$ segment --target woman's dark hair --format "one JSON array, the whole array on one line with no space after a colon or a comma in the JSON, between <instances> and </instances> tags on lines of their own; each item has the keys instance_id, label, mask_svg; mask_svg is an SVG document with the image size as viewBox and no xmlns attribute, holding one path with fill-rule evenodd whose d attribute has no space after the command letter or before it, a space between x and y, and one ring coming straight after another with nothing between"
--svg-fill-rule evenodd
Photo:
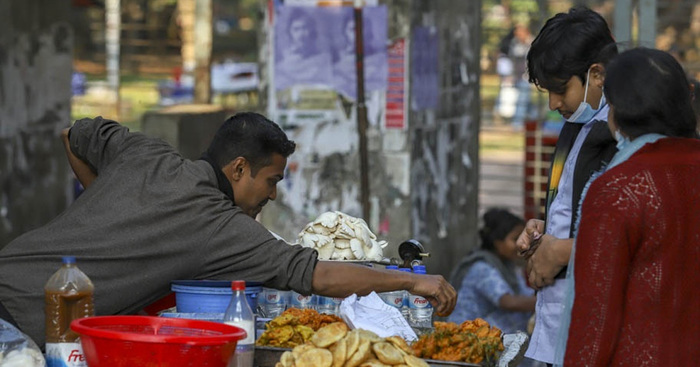
<instances>
[{"instance_id":1,"label":"woman's dark hair","mask_svg":"<svg viewBox=\"0 0 700 367\"><path fill-rule=\"evenodd\" d=\"M271 164L273 152L279 154L286 158L294 152L296 146L294 142L290 141L278 125L259 114L250 112L238 113L226 120L216 133L207 151L207 155L221 168L240 156L244 158L251 164L251 173L254 177L260 169Z\"/></svg>"},{"instance_id":2,"label":"woman's dark hair","mask_svg":"<svg viewBox=\"0 0 700 367\"><path fill-rule=\"evenodd\" d=\"M609 28L603 17L594 11L584 7L571 8L568 13L559 13L548 20L533 41L527 56L527 67L529 75L529 81L539 87L555 93L564 93L567 81L574 76L578 76L585 84L587 71L593 64L600 63L604 65L617 54L617 48Z\"/></svg>"},{"instance_id":3,"label":"woman's dark hair","mask_svg":"<svg viewBox=\"0 0 700 367\"><path fill-rule=\"evenodd\" d=\"M643 134L654 133L677 137L696 137L696 118L692 105L690 83L683 69L673 56L662 51L640 47L622 53L609 63L604 84L604 93L612 108L614 121L623 133L633 139Z\"/></svg>"},{"instance_id":4,"label":"woman's dark hair","mask_svg":"<svg viewBox=\"0 0 700 367\"><path fill-rule=\"evenodd\" d=\"M511 231L517 226L525 224L524 220L505 209L497 208L491 208L483 216L483 226L479 232L481 240L481 246L483 250L495 251L494 242L498 240L504 240Z\"/></svg>"}]
</instances>

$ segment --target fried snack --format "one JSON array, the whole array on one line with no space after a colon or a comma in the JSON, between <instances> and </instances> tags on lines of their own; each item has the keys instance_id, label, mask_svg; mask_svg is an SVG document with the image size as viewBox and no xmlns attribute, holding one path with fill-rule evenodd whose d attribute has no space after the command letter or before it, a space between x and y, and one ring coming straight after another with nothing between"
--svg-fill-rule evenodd
<instances>
[{"instance_id":1,"label":"fried snack","mask_svg":"<svg viewBox=\"0 0 700 367\"><path fill-rule=\"evenodd\" d=\"M373 352L381 362L386 364L393 365L400 364L404 362L404 356L399 349L394 346L388 342L377 342L372 345Z\"/></svg>"},{"instance_id":2,"label":"fried snack","mask_svg":"<svg viewBox=\"0 0 700 367\"><path fill-rule=\"evenodd\" d=\"M404 360L407 366L410 367L429 367L428 363L421 359L417 357L410 355L406 355L405 357L404 355Z\"/></svg>"},{"instance_id":3,"label":"fried snack","mask_svg":"<svg viewBox=\"0 0 700 367\"><path fill-rule=\"evenodd\" d=\"M290 308L266 324L266 330L256 342L256 345L291 348L305 343L311 339L316 330L329 324L336 323L341 323L345 325L344 321L336 315L320 314L312 309L304 309Z\"/></svg>"},{"instance_id":4,"label":"fried snack","mask_svg":"<svg viewBox=\"0 0 700 367\"><path fill-rule=\"evenodd\" d=\"M345 339L341 339L329 347L329 349L333 355L333 367L341 367L343 366L347 356L347 344Z\"/></svg>"},{"instance_id":5,"label":"fried snack","mask_svg":"<svg viewBox=\"0 0 700 367\"><path fill-rule=\"evenodd\" d=\"M343 322L337 322L328 325L318 330L310 339L312 343L318 347L323 348L327 347L335 343L344 337L347 333L348 329L347 325Z\"/></svg>"},{"instance_id":6,"label":"fried snack","mask_svg":"<svg viewBox=\"0 0 700 367\"><path fill-rule=\"evenodd\" d=\"M358 366L365 361L370 357L372 352L371 347L371 340L367 339L360 338L360 343L358 347L356 352L352 354L352 356L346 361L345 366L348 367L354 367Z\"/></svg>"},{"instance_id":7,"label":"fried snack","mask_svg":"<svg viewBox=\"0 0 700 367\"><path fill-rule=\"evenodd\" d=\"M388 366L411 367L428 367L427 363L420 358L413 355L413 351L402 338L395 336L387 338L382 338L372 332L359 329L348 331L346 324L330 324L318 330L309 342L296 346L292 351L283 353L280 360L275 367L304 367L308 366L339 367L384 367Z\"/></svg>"},{"instance_id":8,"label":"fried snack","mask_svg":"<svg viewBox=\"0 0 700 367\"><path fill-rule=\"evenodd\" d=\"M466 321L459 325L449 322L434 322L435 329L431 333L422 335L412 346L414 356L432 359L450 361L459 361L478 364L484 361L490 364L496 361L498 352L504 349L500 336L501 332L498 328L492 327L483 319L478 318L472 321Z\"/></svg>"},{"instance_id":9,"label":"fried snack","mask_svg":"<svg viewBox=\"0 0 700 367\"><path fill-rule=\"evenodd\" d=\"M294 360L299 359L302 354L310 350L315 348L314 345L307 343L308 344L303 344L295 347L292 351L292 355L294 358Z\"/></svg>"},{"instance_id":10,"label":"fried snack","mask_svg":"<svg viewBox=\"0 0 700 367\"><path fill-rule=\"evenodd\" d=\"M301 354L301 356L295 360L295 367L331 367L333 360L331 352L326 349L318 348L313 348L308 350Z\"/></svg>"},{"instance_id":11,"label":"fried snack","mask_svg":"<svg viewBox=\"0 0 700 367\"><path fill-rule=\"evenodd\" d=\"M346 339L347 347L347 354L348 358L354 354L358 348L359 346L360 340L359 333L357 329L350 331L347 335L347 341Z\"/></svg>"},{"instance_id":12,"label":"fried snack","mask_svg":"<svg viewBox=\"0 0 700 367\"><path fill-rule=\"evenodd\" d=\"M390 365L385 364L378 360L374 359L368 359L368 360L364 362L359 366L362 367L389 367Z\"/></svg>"},{"instance_id":13,"label":"fried snack","mask_svg":"<svg viewBox=\"0 0 700 367\"><path fill-rule=\"evenodd\" d=\"M390 343L396 347L401 351L405 353L402 354L413 354L413 350L411 348L404 339L396 335L395 335L385 338L385 340Z\"/></svg>"},{"instance_id":14,"label":"fried snack","mask_svg":"<svg viewBox=\"0 0 700 367\"><path fill-rule=\"evenodd\" d=\"M294 366L294 361L295 359L293 353L290 351L285 351L281 356L279 364L280 362L282 366L283 367L290 367Z\"/></svg>"}]
</instances>

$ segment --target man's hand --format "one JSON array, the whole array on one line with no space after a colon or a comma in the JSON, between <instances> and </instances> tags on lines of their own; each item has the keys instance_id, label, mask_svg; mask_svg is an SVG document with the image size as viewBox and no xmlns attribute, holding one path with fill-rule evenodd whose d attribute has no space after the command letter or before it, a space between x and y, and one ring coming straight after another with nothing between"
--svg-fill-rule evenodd
<instances>
[{"instance_id":1,"label":"man's hand","mask_svg":"<svg viewBox=\"0 0 700 367\"><path fill-rule=\"evenodd\" d=\"M437 315L443 317L451 314L456 304L457 294L454 288L440 275L415 275L416 280L409 292L426 298L432 305L435 308Z\"/></svg>"},{"instance_id":2,"label":"man's hand","mask_svg":"<svg viewBox=\"0 0 700 367\"><path fill-rule=\"evenodd\" d=\"M540 243L536 250L527 258L527 264L526 269L529 283L531 287L538 290L546 286L553 284L556 276L568 262L573 243L573 239L559 239L550 235L545 235L540 239Z\"/></svg>"},{"instance_id":3,"label":"man's hand","mask_svg":"<svg viewBox=\"0 0 700 367\"><path fill-rule=\"evenodd\" d=\"M519 236L516 242L516 247L520 253L524 253L531 249L530 247L534 238L544 233L545 222L541 220L535 219L530 219L526 224L524 229Z\"/></svg>"}]
</instances>

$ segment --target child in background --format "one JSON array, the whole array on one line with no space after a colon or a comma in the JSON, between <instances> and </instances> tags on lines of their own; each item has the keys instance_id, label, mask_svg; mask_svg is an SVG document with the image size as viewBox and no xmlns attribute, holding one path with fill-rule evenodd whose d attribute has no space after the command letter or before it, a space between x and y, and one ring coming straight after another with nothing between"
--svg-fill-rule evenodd
<instances>
[{"instance_id":1,"label":"child in background","mask_svg":"<svg viewBox=\"0 0 700 367\"><path fill-rule=\"evenodd\" d=\"M527 330L527 323L535 309L536 298L533 290L527 286L522 269L519 265L520 259L515 241L524 228L524 220L504 209L492 208L483 215L483 226L480 231L481 247L474 250L462 260L452 272L450 281L458 292L458 300L454 311L447 320L458 324L466 320L472 320L478 317L482 318L505 333Z\"/></svg>"}]
</instances>

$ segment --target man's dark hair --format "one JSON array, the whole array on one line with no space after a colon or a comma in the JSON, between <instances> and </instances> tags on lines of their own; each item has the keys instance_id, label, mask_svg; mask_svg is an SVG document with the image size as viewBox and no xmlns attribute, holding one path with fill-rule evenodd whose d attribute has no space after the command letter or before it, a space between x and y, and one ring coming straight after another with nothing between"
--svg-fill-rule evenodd
<instances>
[{"instance_id":1,"label":"man's dark hair","mask_svg":"<svg viewBox=\"0 0 700 367\"><path fill-rule=\"evenodd\" d=\"M647 133L655 133L678 137L696 137L696 118L692 105L690 83L682 67L672 55L662 51L640 47L622 53L611 61L607 69L609 73L604 81L604 93L613 110L614 121L621 131L632 139Z\"/></svg>"},{"instance_id":2,"label":"man's dark hair","mask_svg":"<svg viewBox=\"0 0 700 367\"><path fill-rule=\"evenodd\" d=\"M279 126L262 115L250 112L238 113L226 120L216 133L207 151L207 155L214 161L220 169L238 157L244 157L251 165L251 173L254 177L260 169L271 164L273 153L278 153L286 158L294 152L296 145L293 141L289 140Z\"/></svg>"},{"instance_id":3,"label":"man's dark hair","mask_svg":"<svg viewBox=\"0 0 700 367\"><path fill-rule=\"evenodd\" d=\"M504 240L507 236L516 226L525 224L524 220L505 209L499 208L490 208L483 216L483 226L480 230L479 233L481 240L481 245L482 249L494 252L495 250L494 242L498 240Z\"/></svg>"},{"instance_id":4,"label":"man's dark hair","mask_svg":"<svg viewBox=\"0 0 700 367\"><path fill-rule=\"evenodd\" d=\"M539 87L554 93L564 93L567 81L574 76L578 76L585 84L587 71L593 63L607 64L609 60L617 54L617 48L607 23L601 15L585 7L572 8L568 13L559 13L548 20L532 43L527 56L527 65L529 76L529 81Z\"/></svg>"}]
</instances>

